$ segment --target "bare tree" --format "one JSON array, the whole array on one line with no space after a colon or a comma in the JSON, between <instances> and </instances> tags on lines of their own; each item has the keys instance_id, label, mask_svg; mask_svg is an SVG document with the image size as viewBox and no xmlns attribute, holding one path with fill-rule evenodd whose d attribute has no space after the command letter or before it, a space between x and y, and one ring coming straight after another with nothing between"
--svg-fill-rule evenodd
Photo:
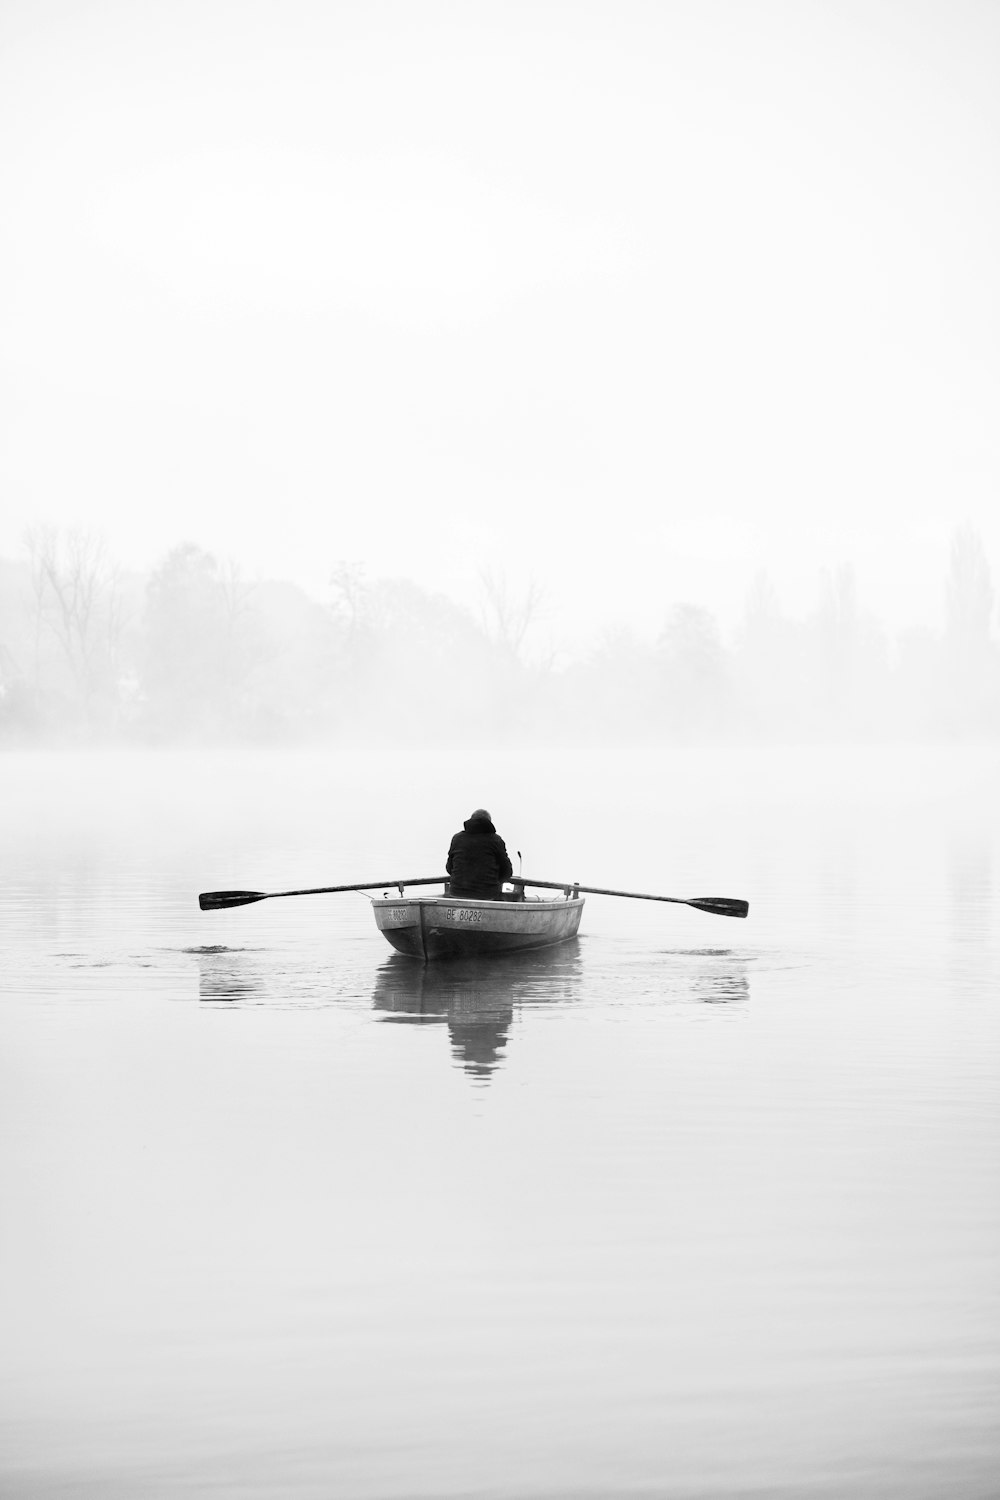
<instances>
[{"instance_id":1,"label":"bare tree","mask_svg":"<svg viewBox=\"0 0 1000 1500\"><path fill-rule=\"evenodd\" d=\"M80 529L63 532L50 526L34 527L25 538L30 558L34 607L34 659L36 692L41 691L43 644L47 635L55 638L76 699L86 718L90 720L98 698L113 699L123 624L122 602L117 568L109 561L103 537Z\"/></svg>"},{"instance_id":2,"label":"bare tree","mask_svg":"<svg viewBox=\"0 0 1000 1500\"><path fill-rule=\"evenodd\" d=\"M545 594L534 578L530 578L518 593L512 589L505 575L486 569L479 572L484 594L483 613L484 628L490 640L515 662L522 663L522 654L526 637L541 617Z\"/></svg>"},{"instance_id":3,"label":"bare tree","mask_svg":"<svg viewBox=\"0 0 1000 1500\"><path fill-rule=\"evenodd\" d=\"M232 558L226 558L219 567L219 576L227 618L236 626L247 614L257 586L246 580L239 562Z\"/></svg>"},{"instance_id":4,"label":"bare tree","mask_svg":"<svg viewBox=\"0 0 1000 1500\"><path fill-rule=\"evenodd\" d=\"M371 589L365 577L363 565L341 561L333 570L330 581L333 594L332 608L335 616L344 622L348 636L355 637L369 622L371 610Z\"/></svg>"}]
</instances>

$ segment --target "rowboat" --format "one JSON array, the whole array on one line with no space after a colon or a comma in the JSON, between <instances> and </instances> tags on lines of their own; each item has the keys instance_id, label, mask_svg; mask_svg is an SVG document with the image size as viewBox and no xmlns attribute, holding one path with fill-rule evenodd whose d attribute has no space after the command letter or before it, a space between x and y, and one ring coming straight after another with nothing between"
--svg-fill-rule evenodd
<instances>
[{"instance_id":1,"label":"rowboat","mask_svg":"<svg viewBox=\"0 0 1000 1500\"><path fill-rule=\"evenodd\" d=\"M370 897L378 928L397 952L426 961L439 958L502 955L549 947L577 937L584 904L581 893L683 905L716 915L745 918L750 908L746 900L723 897L682 898L533 879L518 874L511 882L513 888L500 899L482 899L456 896L450 892L447 876L360 883L277 892L226 890L200 893L198 900L202 911L214 911L278 898L317 894L384 892L380 898ZM442 896L406 896L407 887L439 885L445 886ZM526 897L525 887L561 891L563 897ZM393 886L399 895L389 896Z\"/></svg>"},{"instance_id":2,"label":"rowboat","mask_svg":"<svg viewBox=\"0 0 1000 1500\"><path fill-rule=\"evenodd\" d=\"M377 926L389 943L400 953L426 961L440 958L471 957L505 954L552 946L577 937L585 901L574 888L566 887L562 898L529 898L519 894L510 899L492 900L456 897L451 895L406 897L402 894L371 899Z\"/></svg>"}]
</instances>

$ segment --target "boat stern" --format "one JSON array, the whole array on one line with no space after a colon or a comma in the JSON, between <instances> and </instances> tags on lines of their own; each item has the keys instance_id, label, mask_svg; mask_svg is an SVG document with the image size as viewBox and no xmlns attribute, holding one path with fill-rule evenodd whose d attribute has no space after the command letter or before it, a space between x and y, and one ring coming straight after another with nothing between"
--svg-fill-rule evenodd
<instances>
[{"instance_id":1,"label":"boat stern","mask_svg":"<svg viewBox=\"0 0 1000 1500\"><path fill-rule=\"evenodd\" d=\"M520 951L559 943L577 935L584 903L581 897L560 901L503 902L447 897L386 899L372 900L377 927L398 952L424 960L454 956L471 957Z\"/></svg>"}]
</instances>

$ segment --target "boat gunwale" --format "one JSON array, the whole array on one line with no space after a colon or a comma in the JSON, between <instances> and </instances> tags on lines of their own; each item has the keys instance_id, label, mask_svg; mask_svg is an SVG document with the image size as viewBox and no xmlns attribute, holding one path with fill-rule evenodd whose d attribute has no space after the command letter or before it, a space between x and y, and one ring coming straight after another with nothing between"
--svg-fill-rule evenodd
<instances>
[{"instance_id":1,"label":"boat gunwale","mask_svg":"<svg viewBox=\"0 0 1000 1500\"><path fill-rule=\"evenodd\" d=\"M561 910L568 906L585 904L585 896L578 895L548 898L531 897L515 900L496 899L456 896L368 896L373 907L406 905L421 906L461 905L504 911L529 909L534 910L554 909Z\"/></svg>"}]
</instances>

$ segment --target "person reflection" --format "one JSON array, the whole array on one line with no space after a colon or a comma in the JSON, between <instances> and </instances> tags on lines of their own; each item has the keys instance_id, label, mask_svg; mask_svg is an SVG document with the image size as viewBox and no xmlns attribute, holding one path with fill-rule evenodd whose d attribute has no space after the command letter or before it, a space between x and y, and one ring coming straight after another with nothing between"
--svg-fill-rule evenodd
<instances>
[{"instance_id":1,"label":"person reflection","mask_svg":"<svg viewBox=\"0 0 1000 1500\"><path fill-rule=\"evenodd\" d=\"M449 1007L447 1019L453 1058L470 1076L485 1082L499 1064L507 1043L508 1031L513 1018L513 1003L508 989L506 994L471 989L455 996Z\"/></svg>"},{"instance_id":2,"label":"person reflection","mask_svg":"<svg viewBox=\"0 0 1000 1500\"><path fill-rule=\"evenodd\" d=\"M389 958L377 972L372 1005L394 1020L415 1023L446 1022L456 1063L477 1081L487 1081L501 1061L513 1016L513 987L509 971L495 962L487 968L473 961L458 961L434 966L418 965L406 957Z\"/></svg>"},{"instance_id":3,"label":"person reflection","mask_svg":"<svg viewBox=\"0 0 1000 1500\"><path fill-rule=\"evenodd\" d=\"M386 960L378 969L373 995L373 1008L387 1013L386 1018L398 1021L447 1023L453 1059L473 1080L487 1081L504 1059L515 1007L545 1003L572 1003L580 998L582 975L579 943L576 939L550 948L502 957L448 961L424 966L398 954Z\"/></svg>"}]
</instances>

